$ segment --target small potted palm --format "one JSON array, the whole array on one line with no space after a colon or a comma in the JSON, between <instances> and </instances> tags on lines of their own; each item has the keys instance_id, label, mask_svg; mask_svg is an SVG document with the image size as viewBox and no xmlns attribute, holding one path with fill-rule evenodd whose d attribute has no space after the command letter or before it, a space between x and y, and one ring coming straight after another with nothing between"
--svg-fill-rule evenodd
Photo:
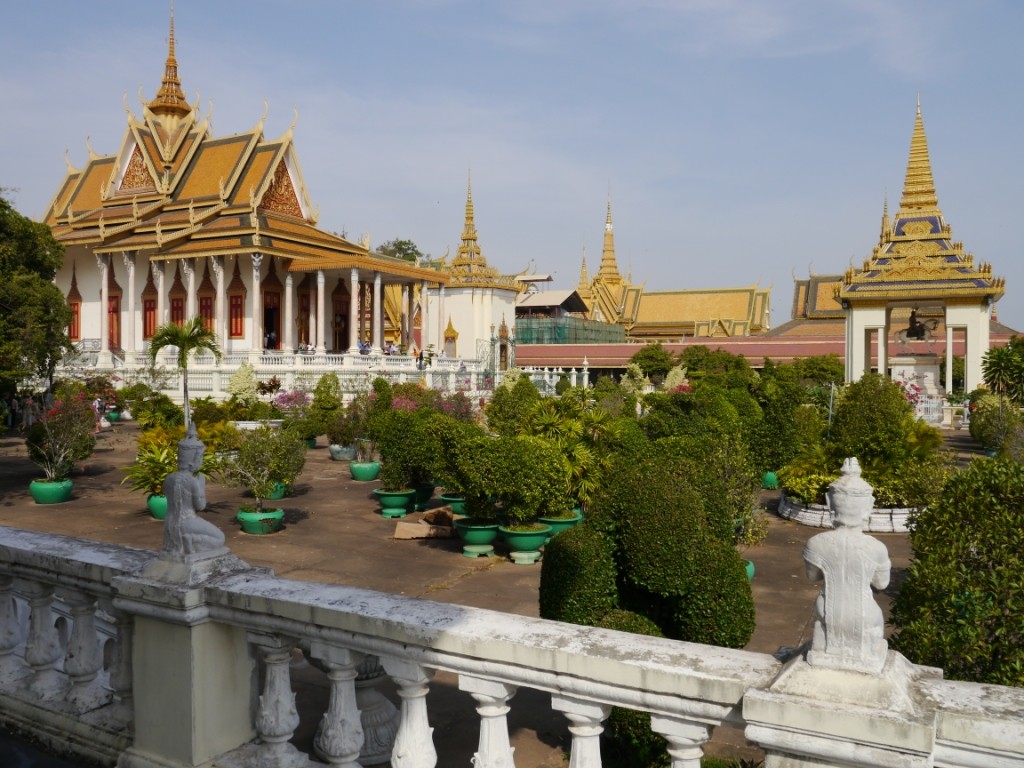
<instances>
[{"instance_id":1,"label":"small potted palm","mask_svg":"<svg viewBox=\"0 0 1024 768\"><path fill-rule=\"evenodd\" d=\"M141 491L146 495L149 512L156 520L164 520L167 510L167 499L162 490L165 478L177 469L177 453L174 443L162 443L155 441L149 441L140 446L134 462L125 468L126 475L121 484L130 483L131 491Z\"/></svg>"},{"instance_id":2,"label":"small potted palm","mask_svg":"<svg viewBox=\"0 0 1024 768\"><path fill-rule=\"evenodd\" d=\"M270 533L279 530L284 514L284 509L265 509L263 502L273 496L279 484L289 485L298 477L305 464L305 448L303 436L294 430L288 429L275 430L267 427L259 427L246 435L234 460L226 462L221 471L224 480L231 485L245 487L253 497L255 504L243 506L236 517L245 532L256 534Z\"/></svg>"}]
</instances>

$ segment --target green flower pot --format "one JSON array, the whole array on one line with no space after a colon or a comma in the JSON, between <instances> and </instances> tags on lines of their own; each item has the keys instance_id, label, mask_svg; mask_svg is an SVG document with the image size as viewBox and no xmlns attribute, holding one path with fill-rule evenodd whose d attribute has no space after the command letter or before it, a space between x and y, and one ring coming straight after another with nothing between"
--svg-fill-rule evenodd
<instances>
[{"instance_id":1,"label":"green flower pot","mask_svg":"<svg viewBox=\"0 0 1024 768\"><path fill-rule=\"evenodd\" d=\"M29 491L36 504L56 504L65 502L70 499L73 487L72 479L58 481L34 480L30 482Z\"/></svg>"},{"instance_id":2,"label":"green flower pot","mask_svg":"<svg viewBox=\"0 0 1024 768\"><path fill-rule=\"evenodd\" d=\"M411 489L399 491L386 491L375 488L374 493L381 507L381 513L384 518L404 517L413 506L416 491Z\"/></svg>"},{"instance_id":3,"label":"green flower pot","mask_svg":"<svg viewBox=\"0 0 1024 768\"><path fill-rule=\"evenodd\" d=\"M573 527L581 522L583 518L582 514L578 508L574 508L572 517L563 518L559 517L543 517L539 518L539 522L549 526L551 528L551 532L548 537L548 541L554 536L563 531Z\"/></svg>"},{"instance_id":4,"label":"green flower pot","mask_svg":"<svg viewBox=\"0 0 1024 768\"><path fill-rule=\"evenodd\" d=\"M334 444L330 444L328 448L331 459L337 461L352 461L355 456L355 447L351 445L345 446Z\"/></svg>"},{"instance_id":5,"label":"green flower pot","mask_svg":"<svg viewBox=\"0 0 1024 768\"><path fill-rule=\"evenodd\" d=\"M459 518L454 520L454 525L459 538L467 545L490 545L497 539L499 526L495 520L476 518Z\"/></svg>"},{"instance_id":6,"label":"green flower pot","mask_svg":"<svg viewBox=\"0 0 1024 768\"><path fill-rule=\"evenodd\" d=\"M775 490L779 489L779 483L776 472L768 471L763 474L762 481L762 489Z\"/></svg>"},{"instance_id":7,"label":"green flower pot","mask_svg":"<svg viewBox=\"0 0 1024 768\"><path fill-rule=\"evenodd\" d=\"M755 573L755 566L753 562L749 560L745 560L745 567L746 573L748 580L753 580Z\"/></svg>"},{"instance_id":8,"label":"green flower pot","mask_svg":"<svg viewBox=\"0 0 1024 768\"><path fill-rule=\"evenodd\" d=\"M274 490L265 498L268 500L279 500L285 497L289 488L286 483L276 482L274 485Z\"/></svg>"},{"instance_id":9,"label":"green flower pot","mask_svg":"<svg viewBox=\"0 0 1024 768\"><path fill-rule=\"evenodd\" d=\"M250 510L242 510L237 513L236 518L245 533L256 535L270 534L279 530L284 514L284 509L258 511Z\"/></svg>"},{"instance_id":10,"label":"green flower pot","mask_svg":"<svg viewBox=\"0 0 1024 768\"><path fill-rule=\"evenodd\" d=\"M508 528L504 526L500 526L500 532L510 552L536 552L545 544L551 533L551 526L544 524L539 524L535 530L521 531Z\"/></svg>"},{"instance_id":11,"label":"green flower pot","mask_svg":"<svg viewBox=\"0 0 1024 768\"><path fill-rule=\"evenodd\" d=\"M465 514L465 498L461 496L444 494L441 494L439 498L443 504L450 506L453 514Z\"/></svg>"},{"instance_id":12,"label":"green flower pot","mask_svg":"<svg viewBox=\"0 0 1024 768\"><path fill-rule=\"evenodd\" d=\"M158 520L164 520L166 516L168 503L166 495L158 494L151 494L147 499L147 507L152 517Z\"/></svg>"},{"instance_id":13,"label":"green flower pot","mask_svg":"<svg viewBox=\"0 0 1024 768\"><path fill-rule=\"evenodd\" d=\"M108 411L105 415L109 422L113 423L119 420L121 415L118 410Z\"/></svg>"},{"instance_id":14,"label":"green flower pot","mask_svg":"<svg viewBox=\"0 0 1024 768\"><path fill-rule=\"evenodd\" d=\"M354 480L361 481L371 481L376 480L379 476L381 468L381 463L376 461L368 462L360 462L352 461L349 466L351 475Z\"/></svg>"},{"instance_id":15,"label":"green flower pot","mask_svg":"<svg viewBox=\"0 0 1024 768\"><path fill-rule=\"evenodd\" d=\"M316 447L316 437L310 438L305 438L305 444L307 449L312 449Z\"/></svg>"}]
</instances>

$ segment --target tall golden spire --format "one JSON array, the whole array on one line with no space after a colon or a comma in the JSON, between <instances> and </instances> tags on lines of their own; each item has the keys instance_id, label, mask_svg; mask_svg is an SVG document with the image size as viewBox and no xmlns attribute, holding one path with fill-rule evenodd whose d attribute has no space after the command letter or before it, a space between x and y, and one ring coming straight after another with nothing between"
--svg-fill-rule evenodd
<instances>
[{"instance_id":1,"label":"tall golden spire","mask_svg":"<svg viewBox=\"0 0 1024 768\"><path fill-rule=\"evenodd\" d=\"M184 116L191 112L191 108L187 102L180 83L175 55L174 14L173 1L171 2L170 23L169 50L165 65L165 69L161 85L155 98L148 105L148 109L157 114Z\"/></svg>"},{"instance_id":2,"label":"tall golden spire","mask_svg":"<svg viewBox=\"0 0 1024 768\"><path fill-rule=\"evenodd\" d=\"M582 260L579 282L579 286L589 286L589 277L587 267L585 248L584 250Z\"/></svg>"},{"instance_id":3,"label":"tall golden spire","mask_svg":"<svg viewBox=\"0 0 1024 768\"><path fill-rule=\"evenodd\" d=\"M606 283L620 283L622 279L617 267L616 261L610 197L609 198L607 208L602 256L597 278Z\"/></svg>"},{"instance_id":4,"label":"tall golden spire","mask_svg":"<svg viewBox=\"0 0 1024 768\"><path fill-rule=\"evenodd\" d=\"M888 197L887 193L884 199L883 210L881 221L880 243L886 242L889 235L890 225L890 219L888 209Z\"/></svg>"},{"instance_id":5,"label":"tall golden spire","mask_svg":"<svg viewBox=\"0 0 1024 768\"><path fill-rule=\"evenodd\" d=\"M938 210L938 203L924 128L919 97L918 102L902 199L900 203L900 212L912 210Z\"/></svg>"},{"instance_id":6,"label":"tall golden spire","mask_svg":"<svg viewBox=\"0 0 1024 768\"><path fill-rule=\"evenodd\" d=\"M475 271L481 267L487 266L478 243L478 236L475 228L474 207L472 197L471 177L467 182L467 196L465 208L465 218L461 241L456 258L452 262L452 268L467 273Z\"/></svg>"}]
</instances>

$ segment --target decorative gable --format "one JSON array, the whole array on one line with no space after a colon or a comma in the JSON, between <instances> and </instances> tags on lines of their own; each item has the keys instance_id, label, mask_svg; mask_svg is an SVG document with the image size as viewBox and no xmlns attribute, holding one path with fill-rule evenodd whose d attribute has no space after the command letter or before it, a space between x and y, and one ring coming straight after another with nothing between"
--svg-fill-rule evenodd
<instances>
[{"instance_id":1,"label":"decorative gable","mask_svg":"<svg viewBox=\"0 0 1024 768\"><path fill-rule=\"evenodd\" d=\"M272 181L263 196L260 205L263 210L275 212L299 218L303 218L302 210L293 184L285 163L283 159L278 165Z\"/></svg>"},{"instance_id":2,"label":"decorative gable","mask_svg":"<svg viewBox=\"0 0 1024 768\"><path fill-rule=\"evenodd\" d=\"M154 188L154 182L147 168L141 152L137 143L134 148L120 186L119 191L139 189L150 189Z\"/></svg>"}]
</instances>

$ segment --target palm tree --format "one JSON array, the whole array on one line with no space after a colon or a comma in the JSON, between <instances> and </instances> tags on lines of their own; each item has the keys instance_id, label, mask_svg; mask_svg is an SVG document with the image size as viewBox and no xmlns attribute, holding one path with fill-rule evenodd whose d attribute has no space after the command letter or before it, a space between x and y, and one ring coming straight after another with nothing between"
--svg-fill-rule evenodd
<instances>
[{"instance_id":1,"label":"palm tree","mask_svg":"<svg viewBox=\"0 0 1024 768\"><path fill-rule=\"evenodd\" d=\"M1022 392L1022 380L1024 380L1024 361L1011 346L1007 346L991 348L984 356L982 370L985 381L991 390L999 394L1007 396L1016 403L1020 404Z\"/></svg>"},{"instance_id":2,"label":"palm tree","mask_svg":"<svg viewBox=\"0 0 1024 768\"><path fill-rule=\"evenodd\" d=\"M185 424L186 430L190 423L190 414L187 373L188 359L191 352L210 351L219 363L221 355L214 332L205 326L204 318L197 316L181 325L171 322L157 328L150 339L149 352L151 362L155 364L159 351L166 347L175 347L177 351L177 365L182 374L183 384Z\"/></svg>"}]
</instances>

